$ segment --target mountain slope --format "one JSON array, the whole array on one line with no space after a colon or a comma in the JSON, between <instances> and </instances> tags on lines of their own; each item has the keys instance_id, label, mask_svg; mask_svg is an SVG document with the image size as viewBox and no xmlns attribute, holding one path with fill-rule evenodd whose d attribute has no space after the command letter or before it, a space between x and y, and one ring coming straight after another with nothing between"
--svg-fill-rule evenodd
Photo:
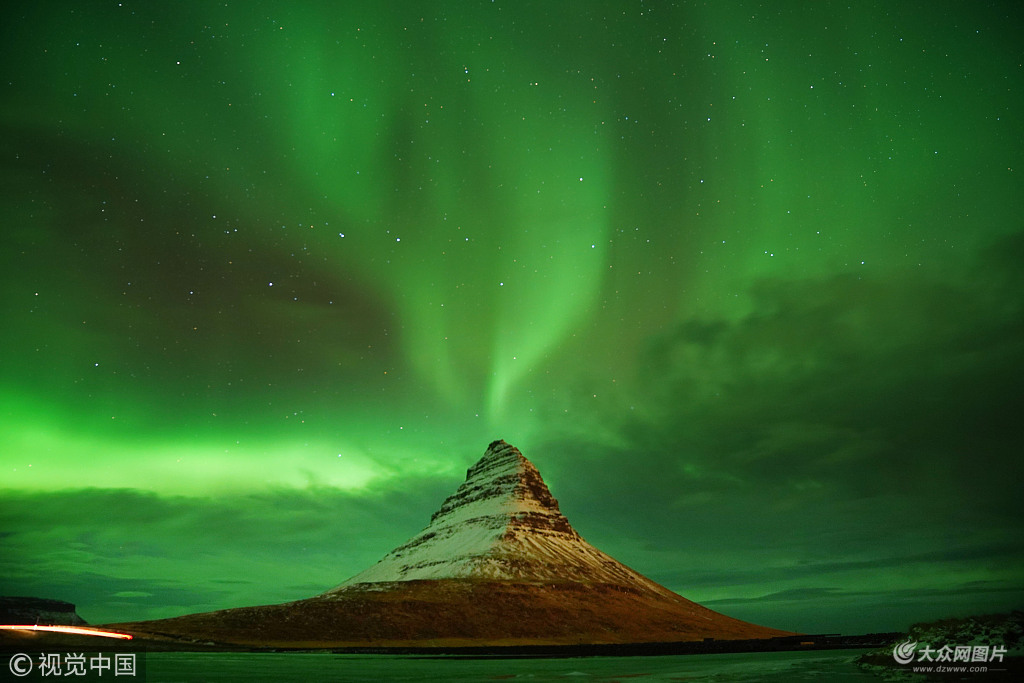
<instances>
[{"instance_id":1,"label":"mountain slope","mask_svg":"<svg viewBox=\"0 0 1024 683\"><path fill-rule=\"evenodd\" d=\"M587 543L569 524L535 467L514 446L495 440L467 474L466 481L441 506L424 530L385 556L381 561L320 596L285 604L233 609L120 626L136 635L273 647L443 647L497 645L553 645L765 638L790 634L724 616L686 599L629 568Z\"/></svg>"}]
</instances>

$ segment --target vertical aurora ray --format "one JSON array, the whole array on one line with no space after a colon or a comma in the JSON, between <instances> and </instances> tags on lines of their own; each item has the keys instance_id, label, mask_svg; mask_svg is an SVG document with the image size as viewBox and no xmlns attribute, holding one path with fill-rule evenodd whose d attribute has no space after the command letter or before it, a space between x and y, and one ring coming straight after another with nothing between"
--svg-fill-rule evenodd
<instances>
[{"instance_id":1,"label":"vertical aurora ray","mask_svg":"<svg viewBox=\"0 0 1024 683\"><path fill-rule=\"evenodd\" d=\"M497 317L495 324L491 377L487 397L487 410L495 425L506 417L507 403L518 382L532 372L542 372L556 346L591 313L602 282L608 238L608 204L609 200L607 147L593 124L595 113L585 110L588 118L569 117L553 127L551 121L522 123L524 130L510 130L500 158L519 173L510 180L516 190L507 219L509 236L495 267ZM566 108L573 110L587 106L581 102L570 102Z\"/></svg>"},{"instance_id":2,"label":"vertical aurora ray","mask_svg":"<svg viewBox=\"0 0 1024 683\"><path fill-rule=\"evenodd\" d=\"M607 116L557 68L531 60L510 65L517 57L429 27L414 26L397 40L371 21L364 21L354 48L341 50L329 41L310 40L292 57L287 89L293 89L290 120L296 172L323 202L314 237L349 267L386 290L402 324L396 332L410 366L456 411L484 411L495 428L501 428L509 394L525 375L544 364L550 351L587 315L599 290L607 245L608 147L596 123ZM507 98L480 95L508 86L509 73L521 80ZM553 98L562 101L558 110L539 115ZM349 97L353 93L374 92L374 100Z\"/></svg>"}]
</instances>

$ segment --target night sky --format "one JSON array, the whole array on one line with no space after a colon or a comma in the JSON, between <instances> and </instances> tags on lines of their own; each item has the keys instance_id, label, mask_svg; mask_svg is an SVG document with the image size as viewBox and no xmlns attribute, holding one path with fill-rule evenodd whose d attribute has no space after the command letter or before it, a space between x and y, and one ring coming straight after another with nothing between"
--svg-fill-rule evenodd
<instances>
[{"instance_id":1,"label":"night sky","mask_svg":"<svg viewBox=\"0 0 1024 683\"><path fill-rule=\"evenodd\" d=\"M1024 607L1024 533L1019 402L1024 379L1024 50L1017 2L388 2L75 2L16 2L2 11L0 281L0 593L69 600L93 624L300 599L334 587L419 531L493 439L509 440L537 465L572 524L592 544L681 594L726 614L788 630L849 633L903 629L913 621Z\"/></svg>"}]
</instances>

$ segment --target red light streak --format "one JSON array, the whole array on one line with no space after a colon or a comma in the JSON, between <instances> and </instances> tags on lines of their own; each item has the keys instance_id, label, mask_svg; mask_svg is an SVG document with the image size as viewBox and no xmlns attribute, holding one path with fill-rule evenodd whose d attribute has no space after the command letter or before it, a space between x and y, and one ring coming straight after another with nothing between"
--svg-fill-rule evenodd
<instances>
[{"instance_id":1,"label":"red light streak","mask_svg":"<svg viewBox=\"0 0 1024 683\"><path fill-rule=\"evenodd\" d=\"M123 639L131 639L134 637L129 634L85 627L50 625L31 625L0 625L0 629L7 630L32 631L44 631L85 635L110 638Z\"/></svg>"}]
</instances>

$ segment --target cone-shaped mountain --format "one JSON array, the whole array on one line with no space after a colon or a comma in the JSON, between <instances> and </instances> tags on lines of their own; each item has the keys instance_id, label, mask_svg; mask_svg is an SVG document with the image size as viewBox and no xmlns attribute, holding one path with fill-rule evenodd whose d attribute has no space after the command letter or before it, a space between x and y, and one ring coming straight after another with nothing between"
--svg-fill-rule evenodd
<instances>
[{"instance_id":1,"label":"cone-shaped mountain","mask_svg":"<svg viewBox=\"0 0 1024 683\"><path fill-rule=\"evenodd\" d=\"M645 590L666 590L587 543L569 524L535 466L514 447L503 441L492 442L481 460L467 471L466 481L434 513L428 526L406 543L392 551L380 562L348 580L328 595L362 583L449 579L480 579L531 582L574 582L619 584Z\"/></svg>"},{"instance_id":2,"label":"cone-shaped mountain","mask_svg":"<svg viewBox=\"0 0 1024 683\"><path fill-rule=\"evenodd\" d=\"M733 619L692 602L636 572L590 545L571 526L535 467L516 448L501 440L490 443L483 457L467 471L466 481L435 511L427 527L372 566L319 596L284 604L232 609L122 626L137 635L204 640L225 643L282 647L361 647L539 645L663 642L696 640L769 638L789 633Z\"/></svg>"}]
</instances>

